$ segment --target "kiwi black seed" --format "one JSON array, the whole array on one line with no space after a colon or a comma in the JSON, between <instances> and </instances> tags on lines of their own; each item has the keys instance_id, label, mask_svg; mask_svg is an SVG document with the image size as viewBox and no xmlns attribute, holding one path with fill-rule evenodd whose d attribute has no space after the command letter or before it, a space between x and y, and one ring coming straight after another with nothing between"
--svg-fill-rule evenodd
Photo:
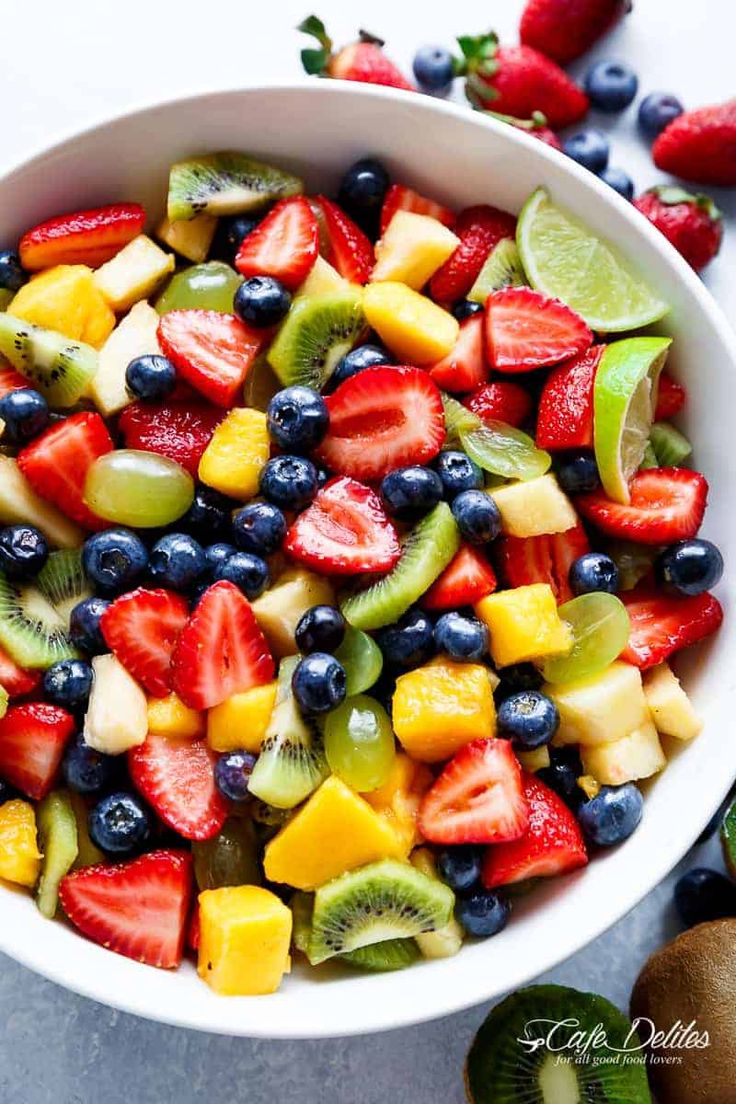
<instances>
[{"instance_id":1,"label":"kiwi black seed","mask_svg":"<svg viewBox=\"0 0 736 1104\"><path fill-rule=\"evenodd\" d=\"M96 350L84 343L71 341L62 334L36 326L7 313L0 313L0 353L43 394L52 408L69 408L77 402L97 369L98 357Z\"/></svg>"},{"instance_id":2,"label":"kiwi black seed","mask_svg":"<svg viewBox=\"0 0 736 1104\"><path fill-rule=\"evenodd\" d=\"M38 588L32 585L15 585L0 571L0 644L20 667L35 669L43 669L60 660L77 657L78 653L71 643L64 619L44 596Z\"/></svg>"},{"instance_id":3,"label":"kiwi black seed","mask_svg":"<svg viewBox=\"0 0 736 1104\"><path fill-rule=\"evenodd\" d=\"M203 212L215 215L231 215L257 210L279 199L303 192L303 182L298 177L239 152L224 151L185 160L172 165L170 170L167 212L170 221L187 220Z\"/></svg>"},{"instance_id":4,"label":"kiwi black seed","mask_svg":"<svg viewBox=\"0 0 736 1104\"><path fill-rule=\"evenodd\" d=\"M342 357L352 349L365 329L360 288L347 288L296 299L268 354L269 362L284 386L299 384L321 390L326 384Z\"/></svg>"}]
</instances>

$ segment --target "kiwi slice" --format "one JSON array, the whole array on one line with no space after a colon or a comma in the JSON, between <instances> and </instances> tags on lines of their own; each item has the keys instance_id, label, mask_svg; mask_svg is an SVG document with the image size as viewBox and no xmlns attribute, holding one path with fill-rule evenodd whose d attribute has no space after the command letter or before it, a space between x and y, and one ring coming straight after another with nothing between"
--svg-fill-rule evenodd
<instances>
[{"instance_id":1,"label":"kiwi slice","mask_svg":"<svg viewBox=\"0 0 736 1104\"><path fill-rule=\"evenodd\" d=\"M447 886L426 876L407 864L387 859L363 867L342 875L318 889L315 896L308 956L313 965L337 955L342 955L373 944L412 937L445 925L451 917L454 904L454 894Z\"/></svg>"},{"instance_id":2,"label":"kiwi slice","mask_svg":"<svg viewBox=\"0 0 736 1104\"><path fill-rule=\"evenodd\" d=\"M77 657L78 653L71 643L64 620L38 588L31 585L16 585L0 571L0 644L20 666L33 669L43 669L60 660Z\"/></svg>"},{"instance_id":3,"label":"kiwi slice","mask_svg":"<svg viewBox=\"0 0 736 1104\"><path fill-rule=\"evenodd\" d=\"M73 608L83 599L93 596L83 569L81 549L58 550L50 554L46 563L36 579L36 585L41 593L56 610L67 625Z\"/></svg>"},{"instance_id":4,"label":"kiwi slice","mask_svg":"<svg viewBox=\"0 0 736 1104\"><path fill-rule=\"evenodd\" d=\"M228 886L251 884L260 886L262 878L257 856L257 847L255 829L251 820L239 817L227 820L218 834L213 838L203 841L193 841L192 846L195 878L200 891Z\"/></svg>"},{"instance_id":5,"label":"kiwi slice","mask_svg":"<svg viewBox=\"0 0 736 1104\"><path fill-rule=\"evenodd\" d=\"M720 836L724 859L727 868L732 877L736 878L736 800L733 800L726 812L720 830Z\"/></svg>"},{"instance_id":6,"label":"kiwi slice","mask_svg":"<svg viewBox=\"0 0 736 1104\"><path fill-rule=\"evenodd\" d=\"M516 244L512 239L502 239L493 248L486 259L476 280L467 296L469 300L483 304L492 292L508 286L523 286L527 281Z\"/></svg>"},{"instance_id":7,"label":"kiwi slice","mask_svg":"<svg viewBox=\"0 0 736 1104\"><path fill-rule=\"evenodd\" d=\"M285 321L267 354L269 362L284 386L300 384L321 390L329 379L338 363L354 346L366 327L362 306L362 292L360 288L348 286L344 289L300 298L294 302Z\"/></svg>"},{"instance_id":8,"label":"kiwi slice","mask_svg":"<svg viewBox=\"0 0 736 1104\"><path fill-rule=\"evenodd\" d=\"M170 167L167 214L170 221L187 220L203 212L213 215L229 215L258 210L278 199L304 192L303 181L298 177L239 152L225 151L192 158L174 164Z\"/></svg>"},{"instance_id":9,"label":"kiwi slice","mask_svg":"<svg viewBox=\"0 0 736 1104\"><path fill-rule=\"evenodd\" d=\"M97 370L98 352L87 344L74 341L55 331L41 328L7 313L0 313L0 353L42 393L51 407L64 408L73 406L81 396Z\"/></svg>"},{"instance_id":10,"label":"kiwi slice","mask_svg":"<svg viewBox=\"0 0 736 1104\"><path fill-rule=\"evenodd\" d=\"M329 773L319 729L301 715L291 690L291 679L300 657L294 656L282 660L279 668L278 687L275 707L261 746L261 750L249 782L249 793L270 805L279 808L292 808L308 797Z\"/></svg>"},{"instance_id":11,"label":"kiwi slice","mask_svg":"<svg viewBox=\"0 0 736 1104\"><path fill-rule=\"evenodd\" d=\"M626 1064L615 1048L622 1049L632 1029L629 1020L610 1002L597 995L555 985L539 985L524 989L508 997L493 1009L483 1023L469 1051L465 1069L467 1093L470 1104L516 1104L520 1101L540 1104L652 1104L644 1063ZM581 1037L601 1029L606 1033L608 1044L582 1053L563 1046L566 1031L568 1037L577 1031ZM555 1023L575 1025L556 1030L554 1040L562 1049L549 1049L544 1042Z\"/></svg>"},{"instance_id":12,"label":"kiwi slice","mask_svg":"<svg viewBox=\"0 0 736 1104\"><path fill-rule=\"evenodd\" d=\"M78 852L72 868L76 869L104 862L105 858L103 852L99 850L93 842L89 834L89 804L82 795L71 790L68 795L75 819L77 835Z\"/></svg>"},{"instance_id":13,"label":"kiwi slice","mask_svg":"<svg viewBox=\"0 0 736 1104\"><path fill-rule=\"evenodd\" d=\"M669 423L665 422L656 422L651 426L649 442L653 449L659 465L665 467L679 467L692 454L692 447L689 441L682 433Z\"/></svg>"},{"instance_id":14,"label":"kiwi slice","mask_svg":"<svg viewBox=\"0 0 736 1104\"><path fill-rule=\"evenodd\" d=\"M39 848L43 855L40 877L36 889L36 902L41 914L51 920L57 912L59 884L77 859L78 846L76 817L69 794L63 791L54 791L41 801L37 808L37 822L39 841Z\"/></svg>"},{"instance_id":15,"label":"kiwi slice","mask_svg":"<svg viewBox=\"0 0 736 1104\"><path fill-rule=\"evenodd\" d=\"M638 470L646 470L656 468L660 466L659 461L651 440L647 440Z\"/></svg>"},{"instance_id":16,"label":"kiwi slice","mask_svg":"<svg viewBox=\"0 0 736 1104\"><path fill-rule=\"evenodd\" d=\"M351 966L364 971L373 972L387 972L402 969L414 964L421 956L417 944L413 938L388 939L382 942L361 947L340 956L341 960Z\"/></svg>"},{"instance_id":17,"label":"kiwi slice","mask_svg":"<svg viewBox=\"0 0 736 1104\"><path fill-rule=\"evenodd\" d=\"M364 631L377 629L396 621L420 598L454 557L460 544L458 529L449 506L441 502L415 526L404 541L401 558L389 573L366 588L344 599L341 605L342 612L349 624Z\"/></svg>"}]
</instances>

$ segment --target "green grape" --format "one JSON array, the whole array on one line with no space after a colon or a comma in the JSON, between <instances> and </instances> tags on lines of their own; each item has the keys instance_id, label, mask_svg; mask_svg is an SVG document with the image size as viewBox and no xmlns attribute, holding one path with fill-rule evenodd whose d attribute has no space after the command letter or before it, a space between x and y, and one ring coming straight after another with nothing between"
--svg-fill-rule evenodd
<instances>
[{"instance_id":1,"label":"green grape","mask_svg":"<svg viewBox=\"0 0 736 1104\"><path fill-rule=\"evenodd\" d=\"M338 708L327 715L324 727L325 751L330 769L349 785L360 792L369 792L381 786L388 778L395 757L395 742L390 720L384 708L376 700L364 695L358 695L346 699Z\"/></svg>"},{"instance_id":2,"label":"green grape","mask_svg":"<svg viewBox=\"0 0 736 1104\"><path fill-rule=\"evenodd\" d=\"M336 651L335 656L345 669L347 680L346 693L348 697L362 693L374 685L381 673L383 665L383 656L379 647L368 634L347 625L343 642Z\"/></svg>"},{"instance_id":3,"label":"green grape","mask_svg":"<svg viewBox=\"0 0 736 1104\"><path fill-rule=\"evenodd\" d=\"M265 412L271 398L283 388L283 384L277 378L265 356L260 356L255 361L246 379L244 387L244 401L245 405Z\"/></svg>"},{"instance_id":4,"label":"green grape","mask_svg":"<svg viewBox=\"0 0 736 1104\"><path fill-rule=\"evenodd\" d=\"M496 420L487 420L481 427L467 430L461 428L459 435L463 450L485 471L508 479L529 480L543 476L550 467L551 459L549 453L536 447L533 440L521 430Z\"/></svg>"},{"instance_id":5,"label":"green grape","mask_svg":"<svg viewBox=\"0 0 736 1104\"><path fill-rule=\"evenodd\" d=\"M262 880L257 854L257 845L253 822L244 818L232 818L227 820L218 834L209 840L192 842L195 877L199 891L227 886L250 884L260 885Z\"/></svg>"},{"instance_id":6,"label":"green grape","mask_svg":"<svg viewBox=\"0 0 736 1104\"><path fill-rule=\"evenodd\" d=\"M84 501L91 510L100 517L115 523L143 528L165 526L178 519L187 511L193 500L194 486L192 477L175 461L151 452L136 450L116 450L103 455L93 462L87 474L84 490Z\"/></svg>"},{"instance_id":7,"label":"green grape","mask_svg":"<svg viewBox=\"0 0 736 1104\"><path fill-rule=\"evenodd\" d=\"M232 313L234 295L243 279L229 265L219 261L211 261L187 268L175 274L157 300L155 306L157 311L162 314L175 309L201 309Z\"/></svg>"},{"instance_id":8,"label":"green grape","mask_svg":"<svg viewBox=\"0 0 736 1104\"><path fill-rule=\"evenodd\" d=\"M459 446L461 433L481 428L483 423L480 418L451 395L441 392L444 413L446 437L443 447L448 448Z\"/></svg>"},{"instance_id":9,"label":"green grape","mask_svg":"<svg viewBox=\"0 0 736 1104\"><path fill-rule=\"evenodd\" d=\"M601 672L615 660L626 646L629 635L629 619L625 606L616 596L602 592L595 592L582 595L560 606L559 616L570 625L573 637L572 649L567 655L546 660L540 667L547 682L562 683L588 678Z\"/></svg>"}]
</instances>

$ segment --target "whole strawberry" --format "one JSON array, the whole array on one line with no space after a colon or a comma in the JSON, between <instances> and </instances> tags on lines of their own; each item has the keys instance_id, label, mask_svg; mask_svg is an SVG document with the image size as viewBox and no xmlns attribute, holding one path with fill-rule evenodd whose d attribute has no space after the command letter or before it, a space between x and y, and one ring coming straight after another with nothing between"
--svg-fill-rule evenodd
<instances>
[{"instance_id":1,"label":"whole strawberry","mask_svg":"<svg viewBox=\"0 0 736 1104\"><path fill-rule=\"evenodd\" d=\"M532 47L560 64L567 64L584 54L622 16L632 9L630 0L527 0L520 22L520 40L524 45Z\"/></svg>"},{"instance_id":2,"label":"whole strawberry","mask_svg":"<svg viewBox=\"0 0 736 1104\"><path fill-rule=\"evenodd\" d=\"M651 188L634 201L634 206L658 228L695 270L699 271L713 259L719 250L723 235L723 223L721 213L710 197L701 194L694 195L677 186L664 185Z\"/></svg>"},{"instance_id":3,"label":"whole strawberry","mask_svg":"<svg viewBox=\"0 0 736 1104\"><path fill-rule=\"evenodd\" d=\"M561 151L563 147L561 141L557 135L547 124L546 116L540 111L535 111L530 119L520 119L493 111L486 112L486 114L525 132L532 137Z\"/></svg>"},{"instance_id":4,"label":"whole strawberry","mask_svg":"<svg viewBox=\"0 0 736 1104\"><path fill-rule=\"evenodd\" d=\"M658 136L652 148L653 159L658 168L690 181L707 184L727 186L736 184L736 98L723 104L704 107L678 116Z\"/></svg>"},{"instance_id":5,"label":"whole strawberry","mask_svg":"<svg viewBox=\"0 0 736 1104\"><path fill-rule=\"evenodd\" d=\"M381 85L412 91L416 88L407 80L396 66L383 52L383 40L361 30L357 41L334 52L332 39L328 36L324 23L317 17L313 15L305 19L296 29L316 38L320 48L308 48L301 51L301 60L307 74Z\"/></svg>"}]
</instances>

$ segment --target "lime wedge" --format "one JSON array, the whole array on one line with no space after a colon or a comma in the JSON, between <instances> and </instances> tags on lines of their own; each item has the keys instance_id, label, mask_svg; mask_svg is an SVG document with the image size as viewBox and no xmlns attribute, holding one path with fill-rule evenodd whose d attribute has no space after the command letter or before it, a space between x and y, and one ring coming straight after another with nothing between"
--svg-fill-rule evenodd
<instances>
[{"instance_id":1,"label":"lime wedge","mask_svg":"<svg viewBox=\"0 0 736 1104\"><path fill-rule=\"evenodd\" d=\"M641 464L648 444L655 409L659 376L671 342L670 338L651 336L624 339L607 345L597 369L594 388L594 443L596 460L604 489L609 498L621 503L629 503L629 481Z\"/></svg>"},{"instance_id":2,"label":"lime wedge","mask_svg":"<svg viewBox=\"0 0 736 1104\"><path fill-rule=\"evenodd\" d=\"M539 188L526 201L518 220L517 243L523 267L532 286L547 295L559 298L579 314L593 330L603 333L628 331L659 320L670 308L639 277L613 246L601 239L564 209L554 205L545 189Z\"/></svg>"}]
</instances>

